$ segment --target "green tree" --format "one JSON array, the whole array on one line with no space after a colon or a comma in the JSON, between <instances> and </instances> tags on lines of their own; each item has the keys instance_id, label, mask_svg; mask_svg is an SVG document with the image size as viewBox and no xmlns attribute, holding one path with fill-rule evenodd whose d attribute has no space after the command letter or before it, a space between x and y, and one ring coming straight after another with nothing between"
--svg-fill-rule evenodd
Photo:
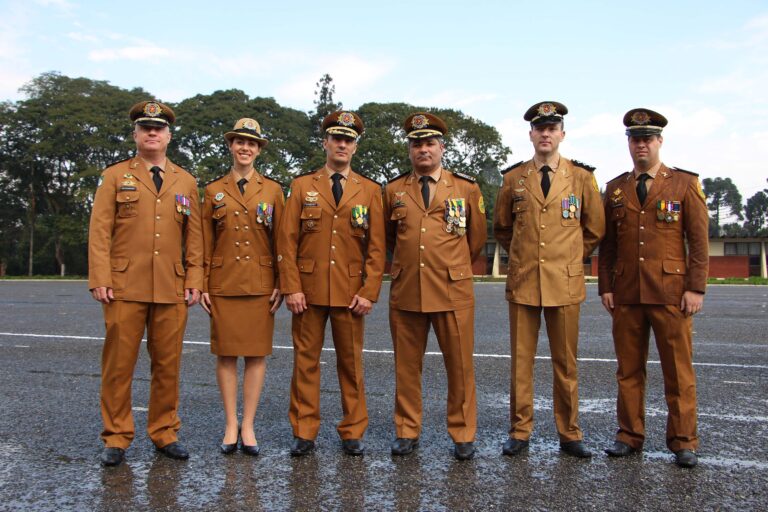
<instances>
[{"instance_id":1,"label":"green tree","mask_svg":"<svg viewBox=\"0 0 768 512\"><path fill-rule=\"evenodd\" d=\"M306 164L308 170L312 170L323 166L325 162L325 154L322 148L323 133L321 127L322 120L330 113L343 109L343 103L334 99L335 89L332 77L326 73L320 79L316 84L314 104L316 108L308 113L309 117L309 123L311 131L309 140L312 149Z\"/></svg>"},{"instance_id":2,"label":"green tree","mask_svg":"<svg viewBox=\"0 0 768 512\"><path fill-rule=\"evenodd\" d=\"M721 221L721 211L727 210L731 215L736 216L739 220L743 220L742 209L742 197L737 188L730 178L722 178L718 177L713 179L709 178L705 178L702 182L704 192L707 198L708 209L714 213L713 218L717 235L719 236Z\"/></svg>"},{"instance_id":3,"label":"green tree","mask_svg":"<svg viewBox=\"0 0 768 512\"><path fill-rule=\"evenodd\" d=\"M745 211L746 220L744 224L744 228L749 236L764 236L768 235L768 190L764 191L759 191L747 200Z\"/></svg>"}]
</instances>

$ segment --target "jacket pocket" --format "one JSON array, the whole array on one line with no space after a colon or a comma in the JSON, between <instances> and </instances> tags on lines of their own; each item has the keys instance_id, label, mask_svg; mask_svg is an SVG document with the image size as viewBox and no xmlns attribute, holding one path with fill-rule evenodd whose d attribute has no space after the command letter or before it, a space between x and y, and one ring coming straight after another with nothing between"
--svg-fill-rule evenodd
<instances>
[{"instance_id":1,"label":"jacket pocket","mask_svg":"<svg viewBox=\"0 0 768 512\"><path fill-rule=\"evenodd\" d=\"M179 261L174 264L176 279L175 277L176 286L176 290L177 296L183 297L184 293L185 275L186 274L185 269L182 263Z\"/></svg>"},{"instance_id":2,"label":"jacket pocket","mask_svg":"<svg viewBox=\"0 0 768 512\"><path fill-rule=\"evenodd\" d=\"M138 207L139 193L135 191L130 193L122 192L118 192L116 196L117 208L117 216L121 218L128 218L138 216Z\"/></svg>"},{"instance_id":3,"label":"jacket pocket","mask_svg":"<svg viewBox=\"0 0 768 512\"><path fill-rule=\"evenodd\" d=\"M300 218L303 232L320 232L322 211L320 207L306 207L302 209Z\"/></svg>"},{"instance_id":4,"label":"jacket pocket","mask_svg":"<svg viewBox=\"0 0 768 512\"><path fill-rule=\"evenodd\" d=\"M115 291L123 290L125 288L127 279L127 273L126 271L129 265L130 259L128 258L113 258L110 262L111 269L112 287Z\"/></svg>"},{"instance_id":5,"label":"jacket pocket","mask_svg":"<svg viewBox=\"0 0 768 512\"><path fill-rule=\"evenodd\" d=\"M314 278L313 274L315 266L315 260L304 258L300 258L297 260L297 264L300 274L300 279L303 293L310 294L314 291Z\"/></svg>"},{"instance_id":6,"label":"jacket pocket","mask_svg":"<svg viewBox=\"0 0 768 512\"><path fill-rule=\"evenodd\" d=\"M662 265L663 273L662 277L664 292L668 299L672 298L676 304L680 299L684 291L685 280L685 276L687 272L686 262L683 260L663 260Z\"/></svg>"},{"instance_id":7,"label":"jacket pocket","mask_svg":"<svg viewBox=\"0 0 768 512\"><path fill-rule=\"evenodd\" d=\"M262 288L273 289L275 282L275 270L272 256L263 255L259 257L261 281Z\"/></svg>"},{"instance_id":8,"label":"jacket pocket","mask_svg":"<svg viewBox=\"0 0 768 512\"><path fill-rule=\"evenodd\" d=\"M473 275L471 265L461 265L459 266L449 267L448 272L449 275L448 292L450 300L471 300L473 297L473 283L472 279Z\"/></svg>"},{"instance_id":9,"label":"jacket pocket","mask_svg":"<svg viewBox=\"0 0 768 512\"><path fill-rule=\"evenodd\" d=\"M407 207L401 206L394 209L393 210L390 217L390 221L396 223L397 228L399 232L405 232L407 227L405 219L407 215Z\"/></svg>"},{"instance_id":10,"label":"jacket pocket","mask_svg":"<svg viewBox=\"0 0 768 512\"><path fill-rule=\"evenodd\" d=\"M586 292L584 276L584 267L582 263L575 263L567 265L569 295L572 297L578 297L585 296Z\"/></svg>"},{"instance_id":11,"label":"jacket pocket","mask_svg":"<svg viewBox=\"0 0 768 512\"><path fill-rule=\"evenodd\" d=\"M221 256L215 256L211 258L210 270L208 280L208 289L220 289L222 285L222 279L221 275L223 271L223 262L224 258Z\"/></svg>"}]
</instances>

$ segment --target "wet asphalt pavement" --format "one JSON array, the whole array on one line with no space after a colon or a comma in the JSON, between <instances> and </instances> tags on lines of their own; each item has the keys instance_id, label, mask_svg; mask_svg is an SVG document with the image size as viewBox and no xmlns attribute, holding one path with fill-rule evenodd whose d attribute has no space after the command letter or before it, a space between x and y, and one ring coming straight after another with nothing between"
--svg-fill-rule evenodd
<instances>
[{"instance_id":1,"label":"wet asphalt pavement","mask_svg":"<svg viewBox=\"0 0 768 512\"><path fill-rule=\"evenodd\" d=\"M710 286L703 313L696 317L694 346L699 398L700 465L691 471L676 467L664 441L666 414L659 363L648 365L647 436L644 454L614 461L601 451L612 442L615 426L615 363L608 316L602 309L593 284L588 287L589 298L582 308L580 358L581 423L587 444L597 453L590 461L578 460L559 454L551 403L551 370L545 333L541 334L536 370L535 430L528 453L513 459L500 455L508 427L509 354L506 304L501 283L477 283L475 362L479 420L476 458L466 462L455 461L445 426L445 373L440 355L426 355L424 374L424 425L420 448L409 457L393 458L388 450L395 433L392 422L394 385L393 364L387 317L387 283L380 302L367 320L365 366L370 425L366 435L366 456L356 458L343 455L334 425L342 415L332 349L322 355L322 425L315 454L297 459L288 456L292 435L287 416L292 357L289 313L283 308L277 316L274 353L268 360L267 377L255 429L263 453L255 459L239 453L225 457L217 451L223 432L223 419L214 372L214 357L209 353L207 315L198 307L191 309L182 364L180 414L183 424L179 437L193 455L184 463L157 455L145 432L149 366L146 351L142 350L133 389L137 437L126 454L128 462L117 468L100 467L99 375L103 327L100 306L88 296L86 282L32 282L0 281L2 312L0 343L0 510L629 510L767 510L768 499L768 287ZM432 338L427 352L438 352L437 342ZM651 347L650 360L659 361L656 349Z\"/></svg>"}]
</instances>

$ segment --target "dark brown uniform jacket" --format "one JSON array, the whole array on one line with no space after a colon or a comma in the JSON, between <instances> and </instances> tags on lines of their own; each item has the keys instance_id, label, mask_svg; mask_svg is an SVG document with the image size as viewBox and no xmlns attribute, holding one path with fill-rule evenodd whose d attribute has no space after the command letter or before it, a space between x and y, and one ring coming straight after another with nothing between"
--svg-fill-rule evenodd
<instances>
[{"instance_id":1,"label":"dark brown uniform jacket","mask_svg":"<svg viewBox=\"0 0 768 512\"><path fill-rule=\"evenodd\" d=\"M657 174L644 205L640 206L635 187L636 183L631 172L624 173L608 183L604 203L607 226L606 236L600 246L599 263L599 294L613 292L615 304L668 304L679 305L684 291L705 292L708 269L708 209L696 175L676 168L669 168L662 164ZM665 218L659 219L659 201L679 201L680 208L675 221L673 212L662 212ZM667 220L666 213L672 213L671 221Z\"/></svg>"}]
</instances>

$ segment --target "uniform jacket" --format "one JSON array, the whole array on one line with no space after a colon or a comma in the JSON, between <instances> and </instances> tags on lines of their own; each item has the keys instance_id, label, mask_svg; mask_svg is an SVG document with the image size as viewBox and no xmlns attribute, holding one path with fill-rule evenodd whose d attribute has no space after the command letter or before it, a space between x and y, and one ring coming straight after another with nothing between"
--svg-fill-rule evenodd
<instances>
[{"instance_id":1,"label":"uniform jacket","mask_svg":"<svg viewBox=\"0 0 768 512\"><path fill-rule=\"evenodd\" d=\"M300 176L293 180L281 222L277 242L281 290L283 294L303 292L309 304L324 306L348 307L355 294L374 302L378 299L386 256L381 191L381 186L374 181L353 172L349 173L340 203L336 205L331 189L329 171L322 169ZM364 219L360 217L361 206L368 209Z\"/></svg>"},{"instance_id":2,"label":"uniform jacket","mask_svg":"<svg viewBox=\"0 0 768 512\"><path fill-rule=\"evenodd\" d=\"M114 164L103 171L96 191L89 229L89 288L104 287L112 288L116 300L162 303L178 303L184 301L184 288L203 289L203 244L200 220L199 197L195 178L168 160L160 193L157 192L151 174L142 160L136 157Z\"/></svg>"},{"instance_id":3,"label":"uniform jacket","mask_svg":"<svg viewBox=\"0 0 768 512\"><path fill-rule=\"evenodd\" d=\"M598 244L605 232L605 221L599 189L591 171L562 157L545 200L540 183L540 176L533 161L522 162L506 173L495 204L494 221L494 236L508 252L509 258L506 292L507 300L518 304L549 307L581 303L586 297L583 262Z\"/></svg>"},{"instance_id":4,"label":"uniform jacket","mask_svg":"<svg viewBox=\"0 0 768 512\"><path fill-rule=\"evenodd\" d=\"M278 286L275 259L275 243L284 205L284 199L280 184L255 172L246 187L244 196L240 192L235 178L231 172L205 186L202 210L203 237L205 246L204 257L204 291L214 295L234 296L269 295Z\"/></svg>"},{"instance_id":5,"label":"uniform jacket","mask_svg":"<svg viewBox=\"0 0 768 512\"><path fill-rule=\"evenodd\" d=\"M599 265L599 294L613 292L615 304L672 304L679 305L684 291L705 292L708 269L708 210L697 176L689 172L667 167L662 164L655 178L644 205L640 205L636 190L636 183L631 172L623 174L608 183L604 203L607 226L606 236L600 246Z\"/></svg>"},{"instance_id":6,"label":"uniform jacket","mask_svg":"<svg viewBox=\"0 0 768 512\"><path fill-rule=\"evenodd\" d=\"M472 261L479 256L487 238L486 219L482 196L478 185L470 177L462 177L443 169L429 208L425 209L418 180L414 173L408 173L390 181L385 190L385 217L387 221L387 245L393 256L391 271L390 307L402 310L421 312L441 312L473 307L474 303ZM446 200L463 199L466 223L466 233L460 234L454 229L450 232L446 231Z\"/></svg>"}]
</instances>

